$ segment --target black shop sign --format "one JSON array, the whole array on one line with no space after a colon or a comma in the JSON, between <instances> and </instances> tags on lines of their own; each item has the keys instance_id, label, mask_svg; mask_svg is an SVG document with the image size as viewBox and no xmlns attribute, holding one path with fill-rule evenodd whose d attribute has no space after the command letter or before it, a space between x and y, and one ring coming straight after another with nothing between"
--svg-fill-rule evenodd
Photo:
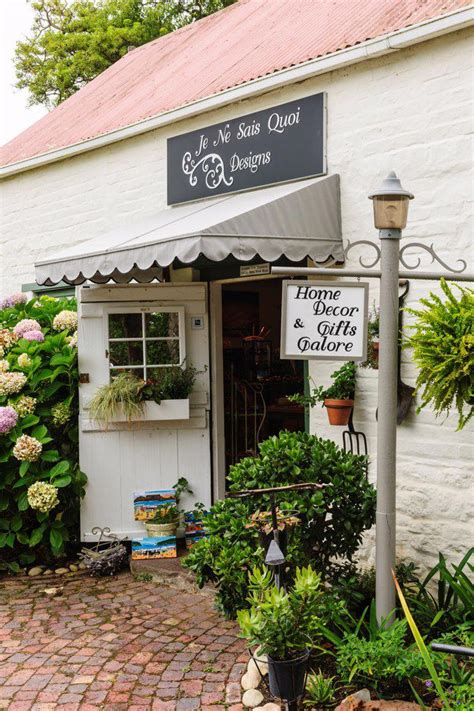
<instances>
[{"instance_id":1,"label":"black shop sign","mask_svg":"<svg viewBox=\"0 0 474 711\"><path fill-rule=\"evenodd\" d=\"M324 174L326 170L325 139L325 93L320 93L214 125L168 139L167 146L168 204L175 204L226 193L231 193Z\"/></svg>"}]
</instances>

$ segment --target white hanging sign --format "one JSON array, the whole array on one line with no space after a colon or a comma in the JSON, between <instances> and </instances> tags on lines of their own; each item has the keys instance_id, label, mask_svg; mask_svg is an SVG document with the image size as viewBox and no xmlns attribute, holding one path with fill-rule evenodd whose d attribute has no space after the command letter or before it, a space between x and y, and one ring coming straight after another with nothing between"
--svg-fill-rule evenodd
<instances>
[{"instance_id":1,"label":"white hanging sign","mask_svg":"<svg viewBox=\"0 0 474 711\"><path fill-rule=\"evenodd\" d=\"M283 282L281 334L281 348L280 357L284 359L366 361L367 354L368 283L352 282L330 282L290 280Z\"/></svg>"}]
</instances>

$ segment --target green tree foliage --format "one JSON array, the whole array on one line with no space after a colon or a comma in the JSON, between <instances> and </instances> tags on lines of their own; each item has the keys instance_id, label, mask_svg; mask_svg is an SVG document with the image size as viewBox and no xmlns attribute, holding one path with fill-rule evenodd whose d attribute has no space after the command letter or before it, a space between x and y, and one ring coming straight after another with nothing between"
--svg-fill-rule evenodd
<instances>
[{"instance_id":1,"label":"green tree foliage","mask_svg":"<svg viewBox=\"0 0 474 711\"><path fill-rule=\"evenodd\" d=\"M56 106L122 57L132 48L137 47L232 4L236 0L38 0L31 3L35 13L30 35L16 44L15 63L18 88L28 88L30 104L42 104L49 108Z\"/></svg>"},{"instance_id":2,"label":"green tree foliage","mask_svg":"<svg viewBox=\"0 0 474 711\"><path fill-rule=\"evenodd\" d=\"M35 562L51 562L67 553L68 548L78 540L79 526L79 502L84 493L86 478L78 467L78 381L76 336L73 332L77 322L74 301L42 297L0 309L0 570L15 572ZM33 327L23 337L18 329L21 325Z\"/></svg>"},{"instance_id":3,"label":"green tree foliage","mask_svg":"<svg viewBox=\"0 0 474 711\"><path fill-rule=\"evenodd\" d=\"M461 430L474 414L474 289L456 285L456 294L442 278L440 284L446 298L444 300L434 293L430 293L429 298L419 300L424 308L416 310L406 309L417 318L411 327L412 332L405 345L413 349L413 358L419 370L417 381L417 389L421 392L422 400L419 410L429 404L433 407L436 415L449 414L450 410L456 408L458 415L458 430Z\"/></svg>"},{"instance_id":4,"label":"green tree foliage","mask_svg":"<svg viewBox=\"0 0 474 711\"><path fill-rule=\"evenodd\" d=\"M300 525L288 529L287 574L291 576L297 566L312 565L324 580L332 580L338 575L339 567L334 563L350 560L360 544L363 532L371 526L374 520L375 490L367 481L365 472L366 458L346 453L333 442L307 434L285 431L259 444L259 456L244 458L230 469L228 480L230 491L280 486L304 482L319 482L325 484L325 488L315 491L292 491L278 497L280 511L294 513L300 520ZM209 580L217 586L217 604L228 616L245 606L248 593L248 572L254 566L263 563L264 554L256 529L248 526L255 510L266 511L271 507L268 494L257 498L231 499L216 502L205 520L206 529L210 535L193 546L185 564L195 572L200 586Z\"/></svg>"}]
</instances>

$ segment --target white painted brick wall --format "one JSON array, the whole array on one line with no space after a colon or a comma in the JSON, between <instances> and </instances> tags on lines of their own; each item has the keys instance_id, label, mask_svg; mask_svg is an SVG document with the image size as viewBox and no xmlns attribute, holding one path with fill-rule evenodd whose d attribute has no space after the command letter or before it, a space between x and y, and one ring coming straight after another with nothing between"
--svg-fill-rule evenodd
<instances>
[{"instance_id":1,"label":"white painted brick wall","mask_svg":"<svg viewBox=\"0 0 474 711\"><path fill-rule=\"evenodd\" d=\"M33 261L61 248L94 237L119 225L136 223L166 206L166 137L324 90L328 93L328 172L340 174L344 239L377 239L372 224L371 206L365 195L393 168L417 198L412 202L405 238L433 244L442 258L451 265L461 255L473 264L472 115L472 31L466 30L280 90L120 143L5 180L2 187L2 230L0 238L0 295L19 289L22 283L34 281ZM429 411L417 416L413 413L398 431L398 535L400 556L430 564L439 549L456 559L472 539L472 491L470 475L473 459L472 430L456 433L454 418L436 422ZM357 426L367 432L372 459L375 449L376 371L360 371L356 413ZM325 411L316 409L312 417L312 427L319 435L341 440L340 430L327 426ZM408 302L411 306L435 284L412 282ZM334 366L320 364L311 367L312 377L326 383ZM413 384L416 372L404 354L403 379ZM367 538L366 554L373 559L373 532Z\"/></svg>"}]
</instances>

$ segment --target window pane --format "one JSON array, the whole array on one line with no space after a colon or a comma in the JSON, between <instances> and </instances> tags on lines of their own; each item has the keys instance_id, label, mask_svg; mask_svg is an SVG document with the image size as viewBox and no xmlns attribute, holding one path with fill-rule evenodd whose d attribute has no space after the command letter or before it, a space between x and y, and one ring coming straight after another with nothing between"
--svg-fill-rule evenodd
<instances>
[{"instance_id":1,"label":"window pane","mask_svg":"<svg viewBox=\"0 0 474 711\"><path fill-rule=\"evenodd\" d=\"M124 314L109 314L109 338L138 338L142 337L142 315L139 313L126 313Z\"/></svg>"},{"instance_id":2,"label":"window pane","mask_svg":"<svg viewBox=\"0 0 474 711\"><path fill-rule=\"evenodd\" d=\"M147 353L147 357L146 361L148 365L177 364L180 364L179 351L179 340L165 341L147 341L146 344Z\"/></svg>"},{"instance_id":3,"label":"window pane","mask_svg":"<svg viewBox=\"0 0 474 711\"><path fill-rule=\"evenodd\" d=\"M156 312L154 313L149 313L145 315L145 323L146 337L179 337L179 315L175 312Z\"/></svg>"},{"instance_id":4,"label":"window pane","mask_svg":"<svg viewBox=\"0 0 474 711\"><path fill-rule=\"evenodd\" d=\"M143 365L143 342L113 342L109 343L109 357L111 366Z\"/></svg>"},{"instance_id":5,"label":"window pane","mask_svg":"<svg viewBox=\"0 0 474 711\"><path fill-rule=\"evenodd\" d=\"M110 375L111 379L117 375L121 373L128 372L135 376L135 377L139 378L143 380L144 378L144 368L111 368Z\"/></svg>"}]
</instances>

